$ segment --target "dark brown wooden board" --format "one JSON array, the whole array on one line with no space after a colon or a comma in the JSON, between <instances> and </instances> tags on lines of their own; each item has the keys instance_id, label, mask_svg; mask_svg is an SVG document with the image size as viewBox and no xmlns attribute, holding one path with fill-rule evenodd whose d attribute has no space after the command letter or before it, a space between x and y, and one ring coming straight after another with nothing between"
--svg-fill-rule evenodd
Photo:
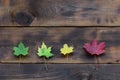
<instances>
[{"instance_id":1,"label":"dark brown wooden board","mask_svg":"<svg viewBox=\"0 0 120 80\"><path fill-rule=\"evenodd\" d=\"M99 26L119 26L120 24L120 0L0 0L0 25L3 26L41 26L65 26L63 25L70 26L68 25L73 26L71 25L78 26Z\"/></svg>"},{"instance_id":2,"label":"dark brown wooden board","mask_svg":"<svg viewBox=\"0 0 120 80\"><path fill-rule=\"evenodd\" d=\"M119 80L120 78L120 65L118 64L110 65L112 64L102 64L97 67L97 69L95 69L95 65L89 64L83 64L85 65L81 64L47 64L48 69L46 72L45 65L43 64L19 64L21 65L17 64L0 64L0 79L3 80Z\"/></svg>"},{"instance_id":3,"label":"dark brown wooden board","mask_svg":"<svg viewBox=\"0 0 120 80\"><path fill-rule=\"evenodd\" d=\"M93 56L88 55L84 50L83 47L84 43L90 42L91 40L96 39L100 42L104 41L106 44L105 54L98 57L97 58L100 64L101 63L120 63L120 41L120 27L113 27L115 28L108 27L110 28L105 27L101 28L102 27L87 27L83 28L75 27L28 27L19 28L15 27L1 27L0 30L0 62L3 63L20 63L18 62L25 63L43 63L44 61L44 59L37 56L37 50L40 45L41 47L41 43L44 41L48 46L52 46L52 51L54 55L55 56L47 60L47 63L94 63L95 60ZM25 45L29 47L29 55L26 57L22 57L22 59L16 58L13 54L13 47L18 45L19 42L23 42ZM67 60L67 58L62 56L60 53L60 48L64 45L62 44L66 43L72 46L74 46L74 51L73 55L69 56L69 60Z\"/></svg>"},{"instance_id":4,"label":"dark brown wooden board","mask_svg":"<svg viewBox=\"0 0 120 80\"><path fill-rule=\"evenodd\" d=\"M120 26L120 0L0 0L0 26L94 26L92 27L81 27L83 28L77 27L20 27L22 28L14 27L0 27L0 80L120 80L120 27L107 27L110 26ZM99 42L104 41L106 42L106 50L104 54L94 59L94 57L89 55L84 51L83 47L84 43L89 42L94 39L97 39ZM41 59L36 55L38 46L40 46L43 41L49 46L52 46L52 51L55 56L47 60L46 61L47 65L42 57ZM25 57L18 58L13 55L13 47L17 45L19 42L23 42L27 46L29 47L29 55ZM60 54L60 49L64 43L74 46L74 53L68 59ZM105 27L93 27L95 26L107 26ZM98 60L98 64L93 63Z\"/></svg>"}]
</instances>

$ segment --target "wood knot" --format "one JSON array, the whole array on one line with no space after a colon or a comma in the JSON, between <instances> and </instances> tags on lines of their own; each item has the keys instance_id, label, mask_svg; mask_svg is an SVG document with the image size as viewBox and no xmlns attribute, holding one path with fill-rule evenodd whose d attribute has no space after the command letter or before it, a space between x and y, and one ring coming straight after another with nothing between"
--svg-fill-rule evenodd
<instances>
[{"instance_id":1,"label":"wood knot","mask_svg":"<svg viewBox=\"0 0 120 80\"><path fill-rule=\"evenodd\" d=\"M13 15L13 21L22 26L28 26L33 22L34 18L34 17L31 13L27 12L18 12L14 14Z\"/></svg>"}]
</instances>

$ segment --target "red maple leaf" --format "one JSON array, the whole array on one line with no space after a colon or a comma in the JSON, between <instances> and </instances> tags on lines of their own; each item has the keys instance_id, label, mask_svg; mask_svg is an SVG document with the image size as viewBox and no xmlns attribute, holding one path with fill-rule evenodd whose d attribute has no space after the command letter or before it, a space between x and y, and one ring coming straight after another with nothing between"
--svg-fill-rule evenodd
<instances>
[{"instance_id":1,"label":"red maple leaf","mask_svg":"<svg viewBox=\"0 0 120 80\"><path fill-rule=\"evenodd\" d=\"M94 39L91 43L85 43L83 47L84 47L84 48L89 54L94 55L99 55L103 54L105 50L104 51L105 47L105 42L102 42L98 44L98 41Z\"/></svg>"}]
</instances>

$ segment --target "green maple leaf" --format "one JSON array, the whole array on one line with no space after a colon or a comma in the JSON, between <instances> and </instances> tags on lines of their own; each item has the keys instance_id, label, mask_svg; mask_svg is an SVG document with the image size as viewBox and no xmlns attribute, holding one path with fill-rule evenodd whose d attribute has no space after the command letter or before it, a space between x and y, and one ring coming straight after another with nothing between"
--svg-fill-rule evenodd
<instances>
[{"instance_id":1,"label":"green maple leaf","mask_svg":"<svg viewBox=\"0 0 120 80\"><path fill-rule=\"evenodd\" d=\"M51 52L51 47L46 48L48 47L46 45L43 41L41 48L38 48L38 53L37 53L39 57L45 56L43 57L49 58L53 56L53 54Z\"/></svg>"},{"instance_id":2,"label":"green maple leaf","mask_svg":"<svg viewBox=\"0 0 120 80\"><path fill-rule=\"evenodd\" d=\"M16 56L21 56L19 55L26 56L28 53L28 47L25 47L23 43L21 41L18 46L19 47L15 47L13 48L14 52L15 57Z\"/></svg>"}]
</instances>

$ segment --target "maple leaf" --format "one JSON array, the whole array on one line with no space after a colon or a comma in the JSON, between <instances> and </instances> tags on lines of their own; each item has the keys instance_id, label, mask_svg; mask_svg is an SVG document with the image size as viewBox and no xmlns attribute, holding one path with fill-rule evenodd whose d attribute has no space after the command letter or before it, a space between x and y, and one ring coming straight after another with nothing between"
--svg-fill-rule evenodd
<instances>
[{"instance_id":1,"label":"maple leaf","mask_svg":"<svg viewBox=\"0 0 120 80\"><path fill-rule=\"evenodd\" d=\"M51 52L51 47L46 48L48 47L46 45L43 41L41 48L38 48L38 53L37 53L39 57L45 56L43 57L49 58L53 56L53 54Z\"/></svg>"},{"instance_id":2,"label":"maple leaf","mask_svg":"<svg viewBox=\"0 0 120 80\"><path fill-rule=\"evenodd\" d=\"M16 56L21 56L19 55L26 56L28 53L28 47L25 47L23 43L21 41L18 46L19 47L15 47L13 48L14 52L15 57Z\"/></svg>"},{"instance_id":3,"label":"maple leaf","mask_svg":"<svg viewBox=\"0 0 120 80\"><path fill-rule=\"evenodd\" d=\"M65 55L69 54L73 52L73 47L69 47L66 43L65 45L64 43L63 48L60 49L61 53Z\"/></svg>"},{"instance_id":4,"label":"maple leaf","mask_svg":"<svg viewBox=\"0 0 120 80\"><path fill-rule=\"evenodd\" d=\"M94 39L91 43L85 43L83 47L84 47L87 52L92 55L99 55L103 54L105 50L104 51L105 46L105 42L102 42L98 44L97 40Z\"/></svg>"}]
</instances>

